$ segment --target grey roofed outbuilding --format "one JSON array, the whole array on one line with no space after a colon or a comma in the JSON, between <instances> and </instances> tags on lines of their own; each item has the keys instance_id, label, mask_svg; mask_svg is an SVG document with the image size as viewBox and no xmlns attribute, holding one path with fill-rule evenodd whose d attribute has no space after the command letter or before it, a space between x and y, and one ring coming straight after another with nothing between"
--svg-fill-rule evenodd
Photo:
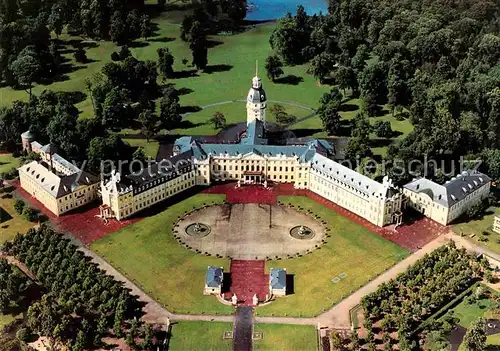
<instances>
[{"instance_id":1,"label":"grey roofed outbuilding","mask_svg":"<svg viewBox=\"0 0 500 351\"><path fill-rule=\"evenodd\" d=\"M272 289L286 289L286 270L282 269L277 269L271 268L269 277L270 281L270 285Z\"/></svg>"},{"instance_id":2,"label":"grey roofed outbuilding","mask_svg":"<svg viewBox=\"0 0 500 351\"><path fill-rule=\"evenodd\" d=\"M222 283L223 279L223 269L219 267L216 267L210 266L207 268L206 279L205 283L207 287L216 288L220 287Z\"/></svg>"},{"instance_id":3,"label":"grey roofed outbuilding","mask_svg":"<svg viewBox=\"0 0 500 351\"><path fill-rule=\"evenodd\" d=\"M432 200L446 207L450 207L463 199L478 189L490 182L492 180L486 175L476 171L465 171L456 177L442 185L436 183L426 178L420 178L404 185L404 188L417 193L424 193L430 196Z\"/></svg>"}]
</instances>

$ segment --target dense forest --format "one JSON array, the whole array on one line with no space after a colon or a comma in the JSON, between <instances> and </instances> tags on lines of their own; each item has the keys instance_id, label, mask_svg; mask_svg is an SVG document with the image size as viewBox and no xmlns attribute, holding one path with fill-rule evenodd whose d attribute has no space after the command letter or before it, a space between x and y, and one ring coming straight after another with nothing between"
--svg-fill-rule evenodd
<instances>
[{"instance_id":1,"label":"dense forest","mask_svg":"<svg viewBox=\"0 0 500 351\"><path fill-rule=\"evenodd\" d=\"M328 14L310 17L301 6L294 17L290 14L280 20L271 38L270 43L279 59L289 65L310 63L310 72L322 82L332 83L337 86L321 100L320 115L326 130L335 135L339 126L339 89L349 89L352 97L362 98L363 112L357 124L365 124L363 118L380 114L382 106L387 106L397 118L409 118L414 127L413 131L397 145L390 146L387 158L404 160L430 158L456 160L461 156L472 159L481 158L486 161L484 169L496 179L500 177L500 118L500 22L498 2L465 0L445 1L330 0ZM366 133L359 133L360 127L349 142L350 153L363 157L370 155ZM410 175L393 173L393 178L399 182L406 181ZM433 169L434 175L438 176L439 170Z\"/></svg>"}]
</instances>

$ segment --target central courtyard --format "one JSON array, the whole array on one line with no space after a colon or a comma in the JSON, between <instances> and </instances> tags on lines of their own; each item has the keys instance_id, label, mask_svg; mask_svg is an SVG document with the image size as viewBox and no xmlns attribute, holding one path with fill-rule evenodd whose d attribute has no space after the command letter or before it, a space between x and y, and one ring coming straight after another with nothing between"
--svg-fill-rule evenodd
<instances>
[{"instance_id":1,"label":"central courtyard","mask_svg":"<svg viewBox=\"0 0 500 351\"><path fill-rule=\"evenodd\" d=\"M248 203L250 204L226 204L208 207L194 212L181 219L177 228L180 239L193 249L209 253L213 255L217 254L237 259L261 259L281 257L311 251L320 246L324 237L324 226L311 216L288 207L275 205ZM207 235L193 235L188 228L193 228L196 224L208 226ZM291 231L301 227L310 229L313 235L305 235L301 238L292 237Z\"/></svg>"}]
</instances>

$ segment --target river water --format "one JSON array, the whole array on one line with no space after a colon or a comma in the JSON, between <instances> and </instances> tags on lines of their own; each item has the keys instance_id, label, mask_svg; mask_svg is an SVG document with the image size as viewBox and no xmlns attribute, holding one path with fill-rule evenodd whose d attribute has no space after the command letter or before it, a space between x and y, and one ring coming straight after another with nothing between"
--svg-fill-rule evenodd
<instances>
[{"instance_id":1,"label":"river water","mask_svg":"<svg viewBox=\"0 0 500 351\"><path fill-rule=\"evenodd\" d=\"M302 4L309 15L315 14L319 14L321 10L325 15L328 7L328 0L247 0L248 7L246 20L259 21L277 19L285 16L287 12L291 12L294 15L298 6Z\"/></svg>"}]
</instances>

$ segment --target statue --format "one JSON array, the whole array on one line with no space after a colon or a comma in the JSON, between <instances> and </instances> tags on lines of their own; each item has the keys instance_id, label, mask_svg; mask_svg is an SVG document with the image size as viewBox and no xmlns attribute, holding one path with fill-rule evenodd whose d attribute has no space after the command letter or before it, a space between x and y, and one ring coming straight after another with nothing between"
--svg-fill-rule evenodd
<instances>
[{"instance_id":1,"label":"statue","mask_svg":"<svg viewBox=\"0 0 500 351\"><path fill-rule=\"evenodd\" d=\"M259 301L257 296L255 293L252 299L254 307L255 306L257 306Z\"/></svg>"},{"instance_id":2,"label":"statue","mask_svg":"<svg viewBox=\"0 0 500 351\"><path fill-rule=\"evenodd\" d=\"M238 303L237 296L234 294L232 297L232 304L235 305Z\"/></svg>"},{"instance_id":3,"label":"statue","mask_svg":"<svg viewBox=\"0 0 500 351\"><path fill-rule=\"evenodd\" d=\"M266 188L268 188L268 184L266 179L264 182L264 188L268 189Z\"/></svg>"},{"instance_id":4,"label":"statue","mask_svg":"<svg viewBox=\"0 0 500 351\"><path fill-rule=\"evenodd\" d=\"M305 229L303 225L301 225L299 229L298 234L301 236L305 235Z\"/></svg>"},{"instance_id":5,"label":"statue","mask_svg":"<svg viewBox=\"0 0 500 351\"><path fill-rule=\"evenodd\" d=\"M240 188L241 186L241 182L239 179L237 182L237 188Z\"/></svg>"}]
</instances>

